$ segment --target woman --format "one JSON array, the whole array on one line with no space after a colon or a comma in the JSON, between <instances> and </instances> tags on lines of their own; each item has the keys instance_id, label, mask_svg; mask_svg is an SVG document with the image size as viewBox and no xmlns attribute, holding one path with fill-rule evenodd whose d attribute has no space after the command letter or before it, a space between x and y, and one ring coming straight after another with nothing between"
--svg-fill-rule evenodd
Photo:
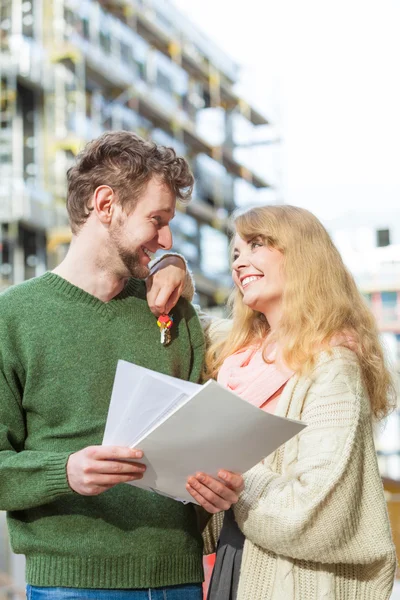
<instances>
[{"instance_id":1,"label":"woman","mask_svg":"<svg viewBox=\"0 0 400 600\"><path fill-rule=\"evenodd\" d=\"M277 415L305 421L308 425L301 433L245 474L245 488L232 512L214 516L205 534L207 552L212 552L219 538L215 568L209 592L209 600L316 600L329 599L384 600L390 597L396 565L396 560L373 440L372 422L388 414L394 391L386 368L375 322L324 227L310 212L292 206L267 206L250 210L235 219L236 234L233 243L233 278L236 288L232 299L233 325L229 334L212 345L207 356L208 373L249 401ZM203 502L213 485L203 474L189 479L187 487L195 500Z\"/></svg>"}]
</instances>

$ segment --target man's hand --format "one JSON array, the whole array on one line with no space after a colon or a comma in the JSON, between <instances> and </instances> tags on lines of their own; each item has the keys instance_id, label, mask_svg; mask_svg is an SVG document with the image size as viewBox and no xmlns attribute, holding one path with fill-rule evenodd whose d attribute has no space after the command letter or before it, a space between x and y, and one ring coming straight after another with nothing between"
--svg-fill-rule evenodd
<instances>
[{"instance_id":1,"label":"man's hand","mask_svg":"<svg viewBox=\"0 0 400 600\"><path fill-rule=\"evenodd\" d=\"M229 471L222 470L218 472L219 480L203 473L198 473L194 476L188 478L186 489L201 506L210 513L214 514L223 510L227 510L238 501L239 495L244 488L244 481L242 476L238 473L234 473Z\"/></svg>"},{"instance_id":2,"label":"man's hand","mask_svg":"<svg viewBox=\"0 0 400 600\"><path fill-rule=\"evenodd\" d=\"M168 256L155 265L146 281L147 293L147 301L151 311L157 317L161 314L168 314L177 303L182 293L186 277L186 266L184 261L178 256Z\"/></svg>"},{"instance_id":3,"label":"man's hand","mask_svg":"<svg viewBox=\"0 0 400 600\"><path fill-rule=\"evenodd\" d=\"M131 461L136 458L139 459L143 457L142 451L125 447L113 446L90 446L70 455L67 464L67 476L69 485L73 491L85 496L90 496L97 495L120 483L141 479L146 468L145 466Z\"/></svg>"}]
</instances>

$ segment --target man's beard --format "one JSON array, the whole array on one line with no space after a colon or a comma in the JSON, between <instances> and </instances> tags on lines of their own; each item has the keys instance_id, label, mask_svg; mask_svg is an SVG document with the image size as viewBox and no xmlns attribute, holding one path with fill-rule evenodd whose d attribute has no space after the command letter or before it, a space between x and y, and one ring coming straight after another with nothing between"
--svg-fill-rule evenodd
<instances>
[{"instance_id":1,"label":"man's beard","mask_svg":"<svg viewBox=\"0 0 400 600\"><path fill-rule=\"evenodd\" d=\"M119 228L110 231L111 241L115 251L116 251L120 260L124 266L127 273L121 273L120 276L125 277L128 275L133 278L144 279L149 275L149 269L147 266L140 264L140 251L131 251L125 248L121 242L122 234L122 228L118 227Z\"/></svg>"},{"instance_id":2,"label":"man's beard","mask_svg":"<svg viewBox=\"0 0 400 600\"><path fill-rule=\"evenodd\" d=\"M119 257L129 273L130 277L141 279L145 279L149 274L149 269L147 266L140 264L140 259L139 252L130 252L120 246L117 249Z\"/></svg>"}]
</instances>

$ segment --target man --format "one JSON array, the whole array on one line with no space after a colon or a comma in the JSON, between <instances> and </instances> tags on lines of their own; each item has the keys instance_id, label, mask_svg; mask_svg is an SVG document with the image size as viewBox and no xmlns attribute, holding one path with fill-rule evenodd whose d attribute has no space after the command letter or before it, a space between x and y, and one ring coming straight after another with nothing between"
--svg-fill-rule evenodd
<instances>
[{"instance_id":1,"label":"man","mask_svg":"<svg viewBox=\"0 0 400 600\"><path fill-rule=\"evenodd\" d=\"M88 144L68 174L67 206L74 239L65 260L54 271L9 289L0 298L0 509L7 510L11 543L15 552L26 554L28 596L31 600L88 598L124 600L159 599L178 600L201 600L202 544L194 508L123 483L142 478L141 450L101 445L118 358L192 381L199 380L203 359L203 335L195 312L189 303L180 299L175 309L171 344L163 347L155 318L147 306L144 278L149 274L150 254L159 249L170 249L172 242L169 222L174 217L176 198L187 199L194 181L186 162L170 148L159 147L127 132L108 133ZM243 481L239 475L224 472L226 485L207 476L208 486L203 505L213 512L226 508L236 501Z\"/></svg>"}]
</instances>

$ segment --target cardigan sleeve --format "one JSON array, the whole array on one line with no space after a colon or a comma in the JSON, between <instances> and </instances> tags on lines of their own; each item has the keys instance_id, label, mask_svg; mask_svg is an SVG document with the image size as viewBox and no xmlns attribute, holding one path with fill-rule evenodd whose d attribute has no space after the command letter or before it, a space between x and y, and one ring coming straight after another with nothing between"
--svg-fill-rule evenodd
<instances>
[{"instance_id":1,"label":"cardigan sleeve","mask_svg":"<svg viewBox=\"0 0 400 600\"><path fill-rule=\"evenodd\" d=\"M207 346L216 342L223 341L228 335L232 326L232 319L221 318L210 315L204 311L202 309L199 305L194 305L203 329L206 339Z\"/></svg>"},{"instance_id":2,"label":"cardigan sleeve","mask_svg":"<svg viewBox=\"0 0 400 600\"><path fill-rule=\"evenodd\" d=\"M194 306L196 310L206 338L207 345L220 340L227 336L232 325L232 321L229 319L214 317L203 311L201 307L195 304ZM179 257L184 262L186 269L186 273L184 285L182 293L182 297L191 302L193 301L195 290L195 282L193 274L190 270L186 260L181 254L175 253L166 253L150 262L150 277L154 273L156 268L165 258L173 256Z\"/></svg>"},{"instance_id":3,"label":"cardigan sleeve","mask_svg":"<svg viewBox=\"0 0 400 600\"><path fill-rule=\"evenodd\" d=\"M150 269L149 278L153 275L156 269L157 265L162 262L165 258L174 256L179 258L185 263L186 272L184 284L181 296L190 302L192 301L195 293L195 284L194 277L192 273L189 268L188 264L184 256L180 254L176 253L166 253L152 260L149 265Z\"/></svg>"},{"instance_id":4,"label":"cardigan sleeve","mask_svg":"<svg viewBox=\"0 0 400 600\"><path fill-rule=\"evenodd\" d=\"M359 517L361 508L373 519L378 517L370 507L360 506L364 477L376 477L378 487L375 492L374 506L378 507L380 519L385 522L385 504L374 450L368 400L362 386L359 368L357 361L336 358L317 368L304 400L302 420L309 425L298 435L292 456L286 456L286 463L283 474L279 474L270 468L270 461L266 460L247 472L245 476L245 489L235 507L235 514L239 527L250 541L266 550L288 557L319 562L364 563L370 559L363 549L368 531Z\"/></svg>"}]
</instances>

